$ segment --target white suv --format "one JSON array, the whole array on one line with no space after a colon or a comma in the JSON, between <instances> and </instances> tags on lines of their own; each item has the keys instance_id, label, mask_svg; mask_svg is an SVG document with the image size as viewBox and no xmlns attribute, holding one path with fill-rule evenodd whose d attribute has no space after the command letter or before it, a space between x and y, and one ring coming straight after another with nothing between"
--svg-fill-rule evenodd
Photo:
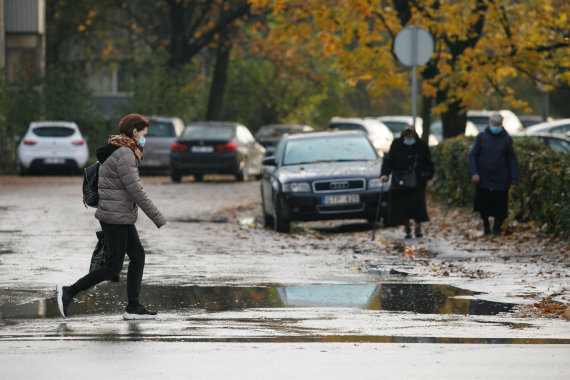
<instances>
[{"instance_id":1,"label":"white suv","mask_svg":"<svg viewBox=\"0 0 570 380\"><path fill-rule=\"evenodd\" d=\"M18 147L17 156L17 166L18 174L22 175L27 174L30 170L39 171L49 169L67 169L76 170L83 169L87 164L89 155L87 144L80 131L76 123L64 121L42 121L31 123L27 132Z\"/></svg>"}]
</instances>

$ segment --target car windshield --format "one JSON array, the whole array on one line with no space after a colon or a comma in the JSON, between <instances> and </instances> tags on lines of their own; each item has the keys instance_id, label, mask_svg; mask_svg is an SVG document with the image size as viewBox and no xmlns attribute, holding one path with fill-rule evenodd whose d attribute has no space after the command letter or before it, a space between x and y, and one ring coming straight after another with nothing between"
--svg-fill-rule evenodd
<instances>
[{"instance_id":1,"label":"car windshield","mask_svg":"<svg viewBox=\"0 0 570 380\"><path fill-rule=\"evenodd\" d=\"M149 137L175 137L175 132L172 123L168 122L163 122L151 120L149 122L149 127L148 132L146 136Z\"/></svg>"},{"instance_id":2,"label":"car windshield","mask_svg":"<svg viewBox=\"0 0 570 380\"><path fill-rule=\"evenodd\" d=\"M213 139L230 140L234 135L234 130L233 126L229 125L225 126L213 125L188 125L185 129L181 137L185 139Z\"/></svg>"},{"instance_id":3,"label":"car windshield","mask_svg":"<svg viewBox=\"0 0 570 380\"><path fill-rule=\"evenodd\" d=\"M389 128L392 133L396 132L401 132L401 130L409 123L397 121L383 121L385 120L381 121Z\"/></svg>"},{"instance_id":4,"label":"car windshield","mask_svg":"<svg viewBox=\"0 0 570 380\"><path fill-rule=\"evenodd\" d=\"M72 136L76 131L72 128L60 126L46 126L44 127L38 127L33 129L33 133L38 136L43 137L67 137Z\"/></svg>"},{"instance_id":5,"label":"car windshield","mask_svg":"<svg viewBox=\"0 0 570 380\"><path fill-rule=\"evenodd\" d=\"M291 140L287 142L283 157L283 165L293 165L324 162L357 161L367 161L376 160L378 156L368 139L363 136L336 136L334 137L324 137L305 139Z\"/></svg>"}]
</instances>

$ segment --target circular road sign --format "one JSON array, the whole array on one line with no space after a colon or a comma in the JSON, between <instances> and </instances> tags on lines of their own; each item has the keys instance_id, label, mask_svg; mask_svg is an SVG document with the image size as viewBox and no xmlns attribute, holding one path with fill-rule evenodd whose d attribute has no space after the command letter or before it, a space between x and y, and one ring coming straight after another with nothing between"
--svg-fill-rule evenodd
<instances>
[{"instance_id":1,"label":"circular road sign","mask_svg":"<svg viewBox=\"0 0 570 380\"><path fill-rule=\"evenodd\" d=\"M428 62L434 50L434 43L431 35L424 29L418 26L411 25L402 29L395 38L394 45L395 53L400 62L408 66L421 66Z\"/></svg>"}]
</instances>

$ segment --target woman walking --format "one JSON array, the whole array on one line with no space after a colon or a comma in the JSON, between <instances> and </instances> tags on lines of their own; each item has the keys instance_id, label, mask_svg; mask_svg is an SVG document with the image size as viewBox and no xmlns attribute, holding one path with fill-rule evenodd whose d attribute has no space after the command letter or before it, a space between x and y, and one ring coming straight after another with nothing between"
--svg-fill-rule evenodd
<instances>
[{"instance_id":1,"label":"woman walking","mask_svg":"<svg viewBox=\"0 0 570 380\"><path fill-rule=\"evenodd\" d=\"M57 285L57 297L59 310L62 317L67 318L67 309L76 294L104 281L109 280L121 272L126 253L130 257L127 275L127 290L128 302L124 315L124 319L153 319L157 313L149 311L138 302L145 261L145 253L135 226L139 206L158 228L166 225L166 219L147 196L140 182L138 167L143 158L143 148L149 125L148 120L137 114L131 114L124 117L119 124L119 135L111 135L107 144L97 149L96 155L100 163L99 174L98 193L100 198L95 216L99 221L102 228L109 257L104 267L92 271L70 286Z\"/></svg>"},{"instance_id":2,"label":"woman walking","mask_svg":"<svg viewBox=\"0 0 570 380\"><path fill-rule=\"evenodd\" d=\"M513 146L513 140L502 125L503 118L500 113L494 113L489 120L489 125L477 136L468 156L468 163L472 181L476 186L476 191L474 203L474 211L479 211L484 227L484 236L492 232L495 236L500 234L502 224L507 217L508 205L508 191L511 186L516 186L518 182L518 161ZM490 216L494 217L494 224L491 232L489 221Z\"/></svg>"},{"instance_id":3,"label":"woman walking","mask_svg":"<svg viewBox=\"0 0 570 380\"><path fill-rule=\"evenodd\" d=\"M429 221L426 205L426 182L433 177L434 169L430 151L427 143L420 139L412 125L407 125L402 130L401 136L392 142L389 152L384 159L381 172L381 179L384 183L388 181L388 176L392 175L392 182L390 194L390 206L388 212L388 224L393 226L404 225L406 238L412 238L410 219L415 220L415 237L422 237L421 222ZM415 183L405 183L404 179L396 180L396 176L402 173L410 173L410 177L415 177Z\"/></svg>"}]
</instances>

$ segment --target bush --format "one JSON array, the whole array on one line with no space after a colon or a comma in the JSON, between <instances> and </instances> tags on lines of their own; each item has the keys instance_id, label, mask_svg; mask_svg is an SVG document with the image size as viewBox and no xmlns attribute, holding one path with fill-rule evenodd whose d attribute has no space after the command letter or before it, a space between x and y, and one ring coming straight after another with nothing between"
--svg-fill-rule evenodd
<instances>
[{"instance_id":1,"label":"bush","mask_svg":"<svg viewBox=\"0 0 570 380\"><path fill-rule=\"evenodd\" d=\"M532 139L517 139L514 144L519 166L519 185L511 191L509 201L509 209L512 218L525 221L532 220L542 225L546 225L548 232L570 237L570 154L556 152L546 147L539 141ZM430 192L440 200L450 205L461 206L471 206L475 190L470 179L467 162L469 151L475 138L457 137L448 140L432 149L432 154L436 170L430 186Z\"/></svg>"}]
</instances>

